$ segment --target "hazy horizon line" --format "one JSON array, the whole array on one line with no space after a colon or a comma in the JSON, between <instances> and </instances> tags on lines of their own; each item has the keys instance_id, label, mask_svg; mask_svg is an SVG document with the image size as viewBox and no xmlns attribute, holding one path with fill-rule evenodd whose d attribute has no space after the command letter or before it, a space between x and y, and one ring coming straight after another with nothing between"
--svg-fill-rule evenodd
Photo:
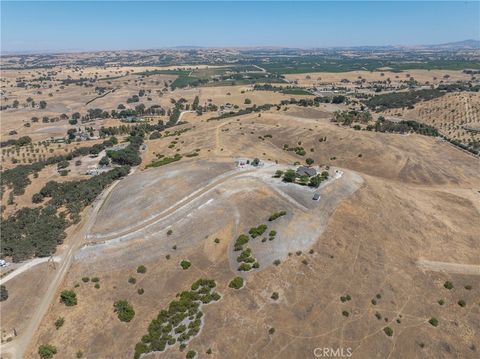
<instances>
[{"instance_id":1,"label":"hazy horizon line","mask_svg":"<svg viewBox=\"0 0 480 359\"><path fill-rule=\"evenodd\" d=\"M0 56L13 55L30 55L53 54L82 53L92 52L127 51L169 50L206 49L249 49L254 48L263 49L285 49L308 50L329 49L376 48L391 47L395 48L412 47L443 46L451 44L453 45L471 41L478 42L476 47L480 49L480 38L478 39L471 38L462 40L445 42L433 44L394 44L372 45L353 45L319 46L301 46L263 45L242 45L220 46L186 45L167 46L140 48L120 48L88 49L75 48L63 49L27 50L29 49L19 50L0 50Z\"/></svg>"}]
</instances>

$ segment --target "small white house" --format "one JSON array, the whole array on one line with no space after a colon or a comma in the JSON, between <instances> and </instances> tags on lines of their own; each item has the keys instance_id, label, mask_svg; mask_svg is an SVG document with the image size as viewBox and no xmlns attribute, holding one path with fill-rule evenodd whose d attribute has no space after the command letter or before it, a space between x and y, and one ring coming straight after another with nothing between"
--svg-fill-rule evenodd
<instances>
[{"instance_id":1,"label":"small white house","mask_svg":"<svg viewBox=\"0 0 480 359\"><path fill-rule=\"evenodd\" d=\"M250 164L250 160L245 158L240 158L235 161L236 166L239 167L244 167Z\"/></svg>"}]
</instances>

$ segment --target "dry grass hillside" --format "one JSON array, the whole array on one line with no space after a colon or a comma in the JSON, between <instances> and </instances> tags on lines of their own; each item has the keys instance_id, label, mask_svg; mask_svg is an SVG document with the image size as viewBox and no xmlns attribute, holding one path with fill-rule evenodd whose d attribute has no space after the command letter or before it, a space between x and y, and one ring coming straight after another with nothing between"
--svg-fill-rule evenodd
<instances>
[{"instance_id":1,"label":"dry grass hillside","mask_svg":"<svg viewBox=\"0 0 480 359\"><path fill-rule=\"evenodd\" d=\"M213 279L221 299L203 307L201 331L188 342L185 350L180 352L178 342L163 352L151 353L141 358L184 358L188 350L195 350L199 358L314 358L314 348L351 348L353 358L476 358L478 354L480 277L463 269L478 263L479 201L480 176L478 160L434 138L415 135L408 136L357 131L335 126L326 118L271 112L207 122L198 121L176 139L175 148L170 148L172 137L149 140L143 166L157 159L156 154L170 155L198 150L200 155L158 168L144 169L119 183L105 203L88 238L92 243L80 250L59 291L72 288L77 293L78 305L69 308L54 300L26 356L36 358L39 344L50 343L58 348L58 357L69 358L81 350L84 358L133 358L136 344L147 331L150 322L182 291L187 290L197 278ZM293 184L287 185L272 177L276 168L286 168L296 161L304 161L307 156L345 174L322 189L320 202L313 202L309 190ZM238 236L261 223L278 232L272 241L250 240L253 253L261 268L239 273L233 243ZM119 299L127 299L136 312L133 320L127 323L119 321L112 304ZM234 160L239 157L258 157L272 164L261 169L235 169ZM301 157L283 149L285 143L294 146L300 142L308 154ZM8 324L14 312L20 310L19 302L8 302L3 314ZM229 287L230 280L239 274L246 280L245 286L237 291ZM272 212L285 209L287 215L273 222L267 220ZM82 277L99 277L97 289L92 282L82 282ZM443 271L443 262L454 263L454 270ZM53 322L64 317L65 324L57 330ZM179 264L187 259L192 265L185 271ZM428 269L418 263L425 260L434 262ZM136 273L139 265L146 266L146 273ZM453 289L444 288L445 281L453 282Z\"/></svg>"}]
</instances>

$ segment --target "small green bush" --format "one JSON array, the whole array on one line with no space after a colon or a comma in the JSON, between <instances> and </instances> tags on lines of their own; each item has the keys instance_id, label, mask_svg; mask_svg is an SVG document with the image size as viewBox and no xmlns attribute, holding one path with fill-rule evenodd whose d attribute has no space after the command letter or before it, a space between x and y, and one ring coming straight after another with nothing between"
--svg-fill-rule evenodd
<instances>
[{"instance_id":1,"label":"small green bush","mask_svg":"<svg viewBox=\"0 0 480 359\"><path fill-rule=\"evenodd\" d=\"M453 289L453 283L449 281L446 281L444 284L444 286L445 288L450 290Z\"/></svg>"},{"instance_id":2,"label":"small green bush","mask_svg":"<svg viewBox=\"0 0 480 359\"><path fill-rule=\"evenodd\" d=\"M196 354L196 352L192 350L189 350L186 355L186 359L191 359L195 358Z\"/></svg>"},{"instance_id":3,"label":"small green bush","mask_svg":"<svg viewBox=\"0 0 480 359\"><path fill-rule=\"evenodd\" d=\"M393 336L393 330L389 327L388 326L383 329L386 335L390 337Z\"/></svg>"},{"instance_id":4,"label":"small green bush","mask_svg":"<svg viewBox=\"0 0 480 359\"><path fill-rule=\"evenodd\" d=\"M186 260L182 260L180 263L180 267L181 266L183 270L187 270L191 265L191 263L190 262Z\"/></svg>"},{"instance_id":5,"label":"small green bush","mask_svg":"<svg viewBox=\"0 0 480 359\"><path fill-rule=\"evenodd\" d=\"M82 277L82 281L86 283L90 281L90 278L88 277Z\"/></svg>"},{"instance_id":6,"label":"small green bush","mask_svg":"<svg viewBox=\"0 0 480 359\"><path fill-rule=\"evenodd\" d=\"M132 306L125 300L119 300L114 303L114 310L117 314L120 321L126 322L130 322L133 318L135 316L135 312Z\"/></svg>"},{"instance_id":7,"label":"small green bush","mask_svg":"<svg viewBox=\"0 0 480 359\"><path fill-rule=\"evenodd\" d=\"M98 283L100 279L98 277L94 277L90 279L92 280L91 281L94 283Z\"/></svg>"},{"instance_id":8,"label":"small green bush","mask_svg":"<svg viewBox=\"0 0 480 359\"><path fill-rule=\"evenodd\" d=\"M146 273L147 270L145 266L144 265L140 265L139 267L138 265L137 272L137 273L141 273L142 274Z\"/></svg>"},{"instance_id":9,"label":"small green bush","mask_svg":"<svg viewBox=\"0 0 480 359\"><path fill-rule=\"evenodd\" d=\"M346 317L350 316L349 315L349 312L344 310L343 312L342 310L342 315Z\"/></svg>"},{"instance_id":10,"label":"small green bush","mask_svg":"<svg viewBox=\"0 0 480 359\"><path fill-rule=\"evenodd\" d=\"M62 291L60 295L60 302L66 305L67 306L73 306L77 304L77 300L76 293L72 290L64 290L66 291Z\"/></svg>"},{"instance_id":11,"label":"small green bush","mask_svg":"<svg viewBox=\"0 0 480 359\"><path fill-rule=\"evenodd\" d=\"M143 295L144 293L144 289L143 288L139 288L137 291L137 292L139 295Z\"/></svg>"},{"instance_id":12,"label":"small green bush","mask_svg":"<svg viewBox=\"0 0 480 359\"><path fill-rule=\"evenodd\" d=\"M255 238L262 235L267 229L267 225L263 224L262 224L257 227L253 227L249 230L249 234L250 234L252 238Z\"/></svg>"},{"instance_id":13,"label":"small green bush","mask_svg":"<svg viewBox=\"0 0 480 359\"><path fill-rule=\"evenodd\" d=\"M465 300L461 299L457 302L459 306L464 307L466 306L466 304Z\"/></svg>"},{"instance_id":14,"label":"small green bush","mask_svg":"<svg viewBox=\"0 0 480 359\"><path fill-rule=\"evenodd\" d=\"M438 300L438 304L440 305L444 305L445 301L443 299L439 299L441 300Z\"/></svg>"},{"instance_id":15,"label":"small green bush","mask_svg":"<svg viewBox=\"0 0 480 359\"><path fill-rule=\"evenodd\" d=\"M230 289L231 288L238 289L242 288L244 284L244 281L242 277L235 277L234 280L233 278L229 284Z\"/></svg>"},{"instance_id":16,"label":"small green bush","mask_svg":"<svg viewBox=\"0 0 480 359\"><path fill-rule=\"evenodd\" d=\"M269 221L273 221L278 218L287 214L287 212L285 211L279 211L281 212L276 212L271 215L268 220ZM276 176L280 177L283 173L283 171L277 171Z\"/></svg>"},{"instance_id":17,"label":"small green bush","mask_svg":"<svg viewBox=\"0 0 480 359\"><path fill-rule=\"evenodd\" d=\"M61 317L57 319L54 324L55 324L55 326L57 330L63 326L65 321L66 320L62 317Z\"/></svg>"},{"instance_id":18,"label":"small green bush","mask_svg":"<svg viewBox=\"0 0 480 359\"><path fill-rule=\"evenodd\" d=\"M439 323L437 319L433 317L428 321L432 326L437 327Z\"/></svg>"},{"instance_id":19,"label":"small green bush","mask_svg":"<svg viewBox=\"0 0 480 359\"><path fill-rule=\"evenodd\" d=\"M38 348L38 353L41 359L48 359L53 358L54 355L57 354L57 350L56 347L48 344L43 344L45 345L40 345L39 350Z\"/></svg>"},{"instance_id":20,"label":"small green bush","mask_svg":"<svg viewBox=\"0 0 480 359\"><path fill-rule=\"evenodd\" d=\"M128 282L131 284L135 284L136 282L136 278L134 277L129 277Z\"/></svg>"}]
</instances>

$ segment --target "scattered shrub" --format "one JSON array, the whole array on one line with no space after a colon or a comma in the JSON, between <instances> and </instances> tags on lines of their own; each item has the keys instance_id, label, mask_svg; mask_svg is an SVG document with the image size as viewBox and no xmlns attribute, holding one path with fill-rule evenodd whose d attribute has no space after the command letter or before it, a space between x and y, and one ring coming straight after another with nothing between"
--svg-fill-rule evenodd
<instances>
[{"instance_id":1,"label":"scattered shrub","mask_svg":"<svg viewBox=\"0 0 480 359\"><path fill-rule=\"evenodd\" d=\"M88 277L82 277L82 281L86 283L90 281L90 278Z\"/></svg>"},{"instance_id":2,"label":"scattered shrub","mask_svg":"<svg viewBox=\"0 0 480 359\"><path fill-rule=\"evenodd\" d=\"M135 284L136 282L136 278L134 277L129 277L128 282L131 284Z\"/></svg>"},{"instance_id":3,"label":"scattered shrub","mask_svg":"<svg viewBox=\"0 0 480 359\"><path fill-rule=\"evenodd\" d=\"M428 321L432 326L437 327L439 323L437 319L433 317Z\"/></svg>"},{"instance_id":4,"label":"scattered shrub","mask_svg":"<svg viewBox=\"0 0 480 359\"><path fill-rule=\"evenodd\" d=\"M271 299L276 300L280 299L279 298L279 296L278 292L273 292L271 296Z\"/></svg>"},{"instance_id":5,"label":"scattered shrub","mask_svg":"<svg viewBox=\"0 0 480 359\"><path fill-rule=\"evenodd\" d=\"M60 302L66 305L67 306L73 306L77 304L77 300L76 293L72 290L64 290L66 291L62 291L60 295Z\"/></svg>"},{"instance_id":6,"label":"scattered shrub","mask_svg":"<svg viewBox=\"0 0 480 359\"><path fill-rule=\"evenodd\" d=\"M390 337L393 335L393 330L389 327L388 326L383 329L386 335Z\"/></svg>"},{"instance_id":7,"label":"scattered shrub","mask_svg":"<svg viewBox=\"0 0 480 359\"><path fill-rule=\"evenodd\" d=\"M234 250L236 251L243 250L243 245L247 243L248 243L249 239L248 235L242 234L236 239L234 246Z\"/></svg>"},{"instance_id":8,"label":"scattered shrub","mask_svg":"<svg viewBox=\"0 0 480 359\"><path fill-rule=\"evenodd\" d=\"M461 299L457 302L459 306L464 307L466 306L466 304L465 300Z\"/></svg>"},{"instance_id":9,"label":"scattered shrub","mask_svg":"<svg viewBox=\"0 0 480 359\"><path fill-rule=\"evenodd\" d=\"M145 266L144 265L140 265L139 267L138 265L137 272L137 273L141 273L142 274L146 273L147 270Z\"/></svg>"},{"instance_id":10,"label":"scattered shrub","mask_svg":"<svg viewBox=\"0 0 480 359\"><path fill-rule=\"evenodd\" d=\"M267 225L263 224L262 224L257 227L253 227L249 230L249 234L250 234L252 238L255 238L262 235L267 229Z\"/></svg>"},{"instance_id":11,"label":"scattered shrub","mask_svg":"<svg viewBox=\"0 0 480 359\"><path fill-rule=\"evenodd\" d=\"M139 288L137 291L137 292L139 295L143 295L144 293L144 288Z\"/></svg>"},{"instance_id":12,"label":"scattered shrub","mask_svg":"<svg viewBox=\"0 0 480 359\"><path fill-rule=\"evenodd\" d=\"M268 216L268 221L271 222L281 217L286 215L288 213L285 211L279 211L281 212L277 212L273 213L269 218ZM279 173L277 170L277 174ZM279 176L280 177L282 174L279 175Z\"/></svg>"},{"instance_id":13,"label":"scattered shrub","mask_svg":"<svg viewBox=\"0 0 480 359\"><path fill-rule=\"evenodd\" d=\"M190 262L186 260L182 260L180 263L180 267L181 266L183 270L187 270L191 265L191 263Z\"/></svg>"},{"instance_id":14,"label":"scattered shrub","mask_svg":"<svg viewBox=\"0 0 480 359\"><path fill-rule=\"evenodd\" d=\"M8 299L8 291L5 285L0 285L0 302L4 301Z\"/></svg>"},{"instance_id":15,"label":"scattered shrub","mask_svg":"<svg viewBox=\"0 0 480 359\"><path fill-rule=\"evenodd\" d=\"M444 284L444 286L445 288L450 290L453 289L453 283L449 281L446 281Z\"/></svg>"},{"instance_id":16,"label":"scattered shrub","mask_svg":"<svg viewBox=\"0 0 480 359\"><path fill-rule=\"evenodd\" d=\"M189 350L186 355L186 359L192 359L196 356L196 352L192 350Z\"/></svg>"},{"instance_id":17,"label":"scattered shrub","mask_svg":"<svg viewBox=\"0 0 480 359\"><path fill-rule=\"evenodd\" d=\"M344 310L343 312L342 310L342 315L346 317L350 316L349 315L349 312Z\"/></svg>"},{"instance_id":18,"label":"scattered shrub","mask_svg":"<svg viewBox=\"0 0 480 359\"><path fill-rule=\"evenodd\" d=\"M243 287L244 283L244 281L242 277L236 277L230 281L229 286L230 288L239 289Z\"/></svg>"},{"instance_id":19,"label":"scattered shrub","mask_svg":"<svg viewBox=\"0 0 480 359\"><path fill-rule=\"evenodd\" d=\"M55 326L57 330L63 326L65 321L63 317L61 317L57 319L54 324L55 324Z\"/></svg>"},{"instance_id":20,"label":"scattered shrub","mask_svg":"<svg viewBox=\"0 0 480 359\"><path fill-rule=\"evenodd\" d=\"M120 321L126 322L130 322L133 318L135 316L135 312L132 306L125 300L119 300L114 303L114 310L117 314Z\"/></svg>"},{"instance_id":21,"label":"scattered shrub","mask_svg":"<svg viewBox=\"0 0 480 359\"><path fill-rule=\"evenodd\" d=\"M53 358L54 355L57 354L57 350L56 347L49 344L40 345L40 346L38 350L38 353L41 359L48 359Z\"/></svg>"}]
</instances>

